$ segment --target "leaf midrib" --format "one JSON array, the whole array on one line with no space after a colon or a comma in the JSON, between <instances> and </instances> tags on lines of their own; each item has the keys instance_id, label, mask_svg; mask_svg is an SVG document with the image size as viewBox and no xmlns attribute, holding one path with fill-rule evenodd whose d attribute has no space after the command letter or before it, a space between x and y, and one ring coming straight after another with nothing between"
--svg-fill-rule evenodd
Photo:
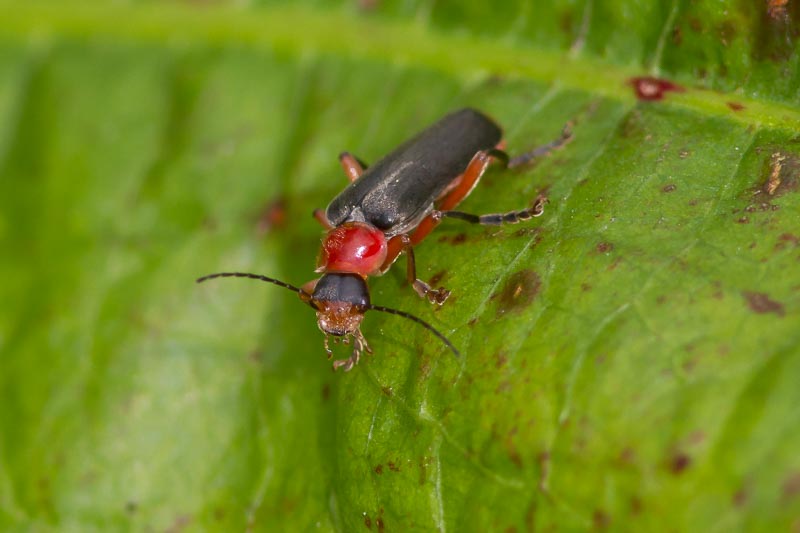
<instances>
[{"instance_id":1,"label":"leaf midrib","mask_svg":"<svg viewBox=\"0 0 800 533\"><path fill-rule=\"evenodd\" d=\"M376 17L365 18L350 10L313 9L303 6L279 6L260 9L247 9L227 6L135 5L81 6L48 2L29 5L1 1L4 16L0 18L0 36L22 38L45 43L62 38L81 39L108 39L171 45L199 44L203 46L244 46L302 55L310 51L341 56L423 66L460 76L467 76L481 72L559 84L562 88L582 91L619 101L635 101L635 95L625 80L643 73L643 69L616 65L590 55L573 57L568 53L472 36L440 32L416 22L398 22ZM687 92L669 94L668 104L707 116L720 116L749 125L790 130L800 130L800 110L778 103L691 87ZM735 112L728 106L732 101L745 107Z\"/></svg>"}]
</instances>

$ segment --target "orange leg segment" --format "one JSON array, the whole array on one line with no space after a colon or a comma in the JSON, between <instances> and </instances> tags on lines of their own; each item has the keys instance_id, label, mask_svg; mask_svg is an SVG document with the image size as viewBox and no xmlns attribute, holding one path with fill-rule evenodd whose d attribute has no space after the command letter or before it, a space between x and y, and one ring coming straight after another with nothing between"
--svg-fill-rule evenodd
<instances>
[{"instance_id":1,"label":"orange leg segment","mask_svg":"<svg viewBox=\"0 0 800 533\"><path fill-rule=\"evenodd\" d=\"M493 159L489 151L479 151L475 155L462 175L457 178L458 183L441 201L437 207L438 210L443 211L451 210L470 194L486 170ZM429 215L417 227L411 235L411 241L412 245L418 244L438 225L440 221Z\"/></svg>"},{"instance_id":2,"label":"orange leg segment","mask_svg":"<svg viewBox=\"0 0 800 533\"><path fill-rule=\"evenodd\" d=\"M354 181L359 177L360 177L364 170L361 164L355 156L348 152L342 152L339 156L339 160L342 167L350 182Z\"/></svg>"}]
</instances>

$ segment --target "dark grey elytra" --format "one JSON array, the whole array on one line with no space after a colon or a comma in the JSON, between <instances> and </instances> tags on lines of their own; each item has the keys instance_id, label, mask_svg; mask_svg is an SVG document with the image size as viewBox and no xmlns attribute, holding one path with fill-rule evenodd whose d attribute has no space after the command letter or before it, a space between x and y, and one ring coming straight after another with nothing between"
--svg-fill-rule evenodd
<instances>
[{"instance_id":1,"label":"dark grey elytra","mask_svg":"<svg viewBox=\"0 0 800 533\"><path fill-rule=\"evenodd\" d=\"M330 202L326 210L327 219L336 227L346 221L365 221L384 231L388 238L405 232L417 226L421 220L433 210L434 202L452 182L454 178L463 172L478 151L494 149L503 136L500 127L485 115L471 108L465 108L447 115L417 135L400 146L369 168Z\"/></svg>"}]
</instances>

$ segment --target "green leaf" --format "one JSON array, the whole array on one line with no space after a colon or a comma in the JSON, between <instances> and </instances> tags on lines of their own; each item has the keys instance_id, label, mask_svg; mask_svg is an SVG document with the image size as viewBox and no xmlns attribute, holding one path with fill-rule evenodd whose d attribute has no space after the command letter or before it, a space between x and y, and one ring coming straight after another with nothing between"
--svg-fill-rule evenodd
<instances>
[{"instance_id":1,"label":"green leaf","mask_svg":"<svg viewBox=\"0 0 800 533\"><path fill-rule=\"evenodd\" d=\"M800 525L800 199L800 54L797 48L799 4L700 1L508 3L397 1L268 3L264 5L212 4L4 2L0 24L0 524L2 530L451 530L787 530ZM416 249L419 274L454 291L439 310L417 298L405 283L403 259L384 277L371 280L373 302L411 312L443 330L464 355L458 360L425 329L387 314L369 313L363 329L375 353L348 373L331 373L311 311L282 289L239 279L193 284L197 276L220 270L255 271L299 285L311 279L321 230L308 213L328 202L346 183L335 156L346 148L370 163L450 110L467 105L483 109L503 125L512 155L554 139L569 121L575 136L569 145L519 172L492 168L462 208L477 213L519 209L544 190L551 201L542 217L517 227L483 228L448 221ZM637 101L630 78L648 75L665 77L685 88L656 101Z\"/></svg>"}]
</instances>

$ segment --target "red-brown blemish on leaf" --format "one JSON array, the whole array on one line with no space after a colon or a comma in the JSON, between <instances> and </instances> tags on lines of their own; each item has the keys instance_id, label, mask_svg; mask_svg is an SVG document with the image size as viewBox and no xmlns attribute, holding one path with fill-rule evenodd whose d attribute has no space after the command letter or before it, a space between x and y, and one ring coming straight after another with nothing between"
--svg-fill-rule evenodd
<instances>
[{"instance_id":1,"label":"red-brown blemish on leaf","mask_svg":"<svg viewBox=\"0 0 800 533\"><path fill-rule=\"evenodd\" d=\"M382 464L378 464L378 465L374 467L374 472L378 475L382 475L383 471L383 466Z\"/></svg>"},{"instance_id":2,"label":"red-brown blemish on leaf","mask_svg":"<svg viewBox=\"0 0 800 533\"><path fill-rule=\"evenodd\" d=\"M785 499L792 499L797 496L800 492L800 472L794 472L783 482L782 487L782 497Z\"/></svg>"},{"instance_id":3,"label":"red-brown blemish on leaf","mask_svg":"<svg viewBox=\"0 0 800 533\"><path fill-rule=\"evenodd\" d=\"M504 351L499 351L495 356L495 367L499 369L503 367L508 361L508 357L506 352Z\"/></svg>"},{"instance_id":4,"label":"red-brown blemish on leaf","mask_svg":"<svg viewBox=\"0 0 800 533\"><path fill-rule=\"evenodd\" d=\"M685 88L668 80L649 76L637 77L629 79L628 83L633 87L637 97L641 100L648 101L655 101L663 99L666 92L684 92Z\"/></svg>"},{"instance_id":5,"label":"red-brown blemish on leaf","mask_svg":"<svg viewBox=\"0 0 800 533\"><path fill-rule=\"evenodd\" d=\"M377 529L379 533L383 533L385 531L385 527L382 517L377 517L376 522Z\"/></svg>"},{"instance_id":6,"label":"red-brown blemish on leaf","mask_svg":"<svg viewBox=\"0 0 800 533\"><path fill-rule=\"evenodd\" d=\"M735 221L739 224L747 224L749 223L749 219L747 216L743 216L738 219Z\"/></svg>"},{"instance_id":7,"label":"red-brown blemish on leaf","mask_svg":"<svg viewBox=\"0 0 800 533\"><path fill-rule=\"evenodd\" d=\"M678 188L675 184L668 184L663 187L662 187L661 191L664 193L669 193L674 191Z\"/></svg>"},{"instance_id":8,"label":"red-brown blemish on leaf","mask_svg":"<svg viewBox=\"0 0 800 533\"><path fill-rule=\"evenodd\" d=\"M257 217L256 226L256 231L259 236L262 236L273 229L278 229L283 228L286 224L287 216L286 200L282 196L273 200L262 207Z\"/></svg>"},{"instance_id":9,"label":"red-brown blemish on leaf","mask_svg":"<svg viewBox=\"0 0 800 533\"><path fill-rule=\"evenodd\" d=\"M387 465L391 471L395 472L399 472L400 470L399 466L397 466L393 461L389 461L388 460Z\"/></svg>"},{"instance_id":10,"label":"red-brown blemish on leaf","mask_svg":"<svg viewBox=\"0 0 800 533\"><path fill-rule=\"evenodd\" d=\"M175 518L173 522L165 531L167 533L179 533L189 526L193 520L193 517L189 515L180 515Z\"/></svg>"},{"instance_id":11,"label":"red-brown blemish on leaf","mask_svg":"<svg viewBox=\"0 0 800 533\"><path fill-rule=\"evenodd\" d=\"M458 245L462 244L467 241L467 235L464 233L460 233L451 238L451 244Z\"/></svg>"},{"instance_id":12,"label":"red-brown blemish on leaf","mask_svg":"<svg viewBox=\"0 0 800 533\"><path fill-rule=\"evenodd\" d=\"M322 386L321 394L322 400L326 401L330 398L331 392L330 384L326 383Z\"/></svg>"},{"instance_id":13,"label":"red-brown blemish on leaf","mask_svg":"<svg viewBox=\"0 0 800 533\"><path fill-rule=\"evenodd\" d=\"M747 490L743 486L734 493L731 500L733 505L738 508L743 507L747 502L749 495Z\"/></svg>"},{"instance_id":14,"label":"red-brown blemish on leaf","mask_svg":"<svg viewBox=\"0 0 800 533\"><path fill-rule=\"evenodd\" d=\"M431 277L428 284L434 287L440 283L442 279L446 276L447 272L446 270L443 270L438 272Z\"/></svg>"},{"instance_id":15,"label":"red-brown blemish on leaf","mask_svg":"<svg viewBox=\"0 0 800 533\"><path fill-rule=\"evenodd\" d=\"M367 528L371 530L372 528L372 522L370 517L366 514L364 514L364 523Z\"/></svg>"},{"instance_id":16,"label":"red-brown blemish on leaf","mask_svg":"<svg viewBox=\"0 0 800 533\"><path fill-rule=\"evenodd\" d=\"M426 484L427 478L427 468L432 464L432 458L428 456L421 456L418 462L420 470L419 483L420 487Z\"/></svg>"},{"instance_id":17,"label":"red-brown blemish on leaf","mask_svg":"<svg viewBox=\"0 0 800 533\"><path fill-rule=\"evenodd\" d=\"M782 250L789 246L797 247L800 246L800 238L796 235L789 233L783 233L778 237L778 241L775 245L775 250Z\"/></svg>"},{"instance_id":18,"label":"red-brown blemish on leaf","mask_svg":"<svg viewBox=\"0 0 800 533\"><path fill-rule=\"evenodd\" d=\"M692 461L690 456L683 452L678 452L672 456L669 462L669 468L672 473L677 475L682 473L690 466Z\"/></svg>"},{"instance_id":19,"label":"red-brown blemish on leaf","mask_svg":"<svg viewBox=\"0 0 800 533\"><path fill-rule=\"evenodd\" d=\"M743 104L736 102L729 101L728 103L727 101L727 106L732 110L737 112L745 109L745 107Z\"/></svg>"},{"instance_id":20,"label":"red-brown blemish on leaf","mask_svg":"<svg viewBox=\"0 0 800 533\"><path fill-rule=\"evenodd\" d=\"M592 286L590 284L583 282L580 287L583 292L589 292L592 288Z\"/></svg>"},{"instance_id":21,"label":"red-brown blemish on leaf","mask_svg":"<svg viewBox=\"0 0 800 533\"><path fill-rule=\"evenodd\" d=\"M785 312L783 304L770 298L767 294L753 291L743 291L742 294L751 310L759 314L774 313L782 317Z\"/></svg>"},{"instance_id":22,"label":"red-brown blemish on leaf","mask_svg":"<svg viewBox=\"0 0 800 533\"><path fill-rule=\"evenodd\" d=\"M784 20L788 16L787 7L789 0L767 0L767 12L768 16L775 20Z\"/></svg>"},{"instance_id":23,"label":"red-brown blemish on leaf","mask_svg":"<svg viewBox=\"0 0 800 533\"><path fill-rule=\"evenodd\" d=\"M531 270L526 269L517 272L511 275L498 295L500 301L496 313L498 317L509 312L518 312L529 306L534 300L541 288L541 279L537 273Z\"/></svg>"},{"instance_id":24,"label":"red-brown blemish on leaf","mask_svg":"<svg viewBox=\"0 0 800 533\"><path fill-rule=\"evenodd\" d=\"M635 463L636 457L636 453L634 449L630 446L626 446L620 453L619 457L619 461L626 465L631 465Z\"/></svg>"},{"instance_id":25,"label":"red-brown blemish on leaf","mask_svg":"<svg viewBox=\"0 0 800 533\"><path fill-rule=\"evenodd\" d=\"M610 252L614 249L614 245L612 243L608 242L601 242L596 245L596 252L602 254Z\"/></svg>"},{"instance_id":26,"label":"red-brown blemish on leaf","mask_svg":"<svg viewBox=\"0 0 800 533\"><path fill-rule=\"evenodd\" d=\"M609 515L604 511L599 509L594 511L593 516L593 524L595 529L606 529L609 527L611 520Z\"/></svg>"},{"instance_id":27,"label":"red-brown blemish on leaf","mask_svg":"<svg viewBox=\"0 0 800 533\"><path fill-rule=\"evenodd\" d=\"M540 471L539 489L544 492L549 491L549 478L551 465L551 454L547 451L539 453L538 460Z\"/></svg>"}]
</instances>

